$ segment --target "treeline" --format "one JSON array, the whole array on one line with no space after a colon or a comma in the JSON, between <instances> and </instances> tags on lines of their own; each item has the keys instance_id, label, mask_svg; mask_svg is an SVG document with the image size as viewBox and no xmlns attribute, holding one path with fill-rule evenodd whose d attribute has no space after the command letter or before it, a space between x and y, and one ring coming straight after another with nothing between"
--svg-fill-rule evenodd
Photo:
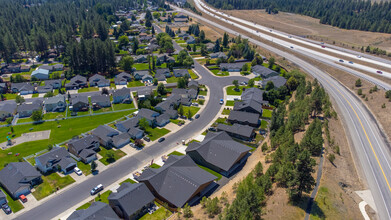
<instances>
[{"instance_id":1,"label":"treeline","mask_svg":"<svg viewBox=\"0 0 391 220\"><path fill-rule=\"evenodd\" d=\"M369 0L365 1L357 0L285 0L206 0L206 2L214 6L214 7L228 10L237 9L265 9L270 13L278 13L279 9L281 11L305 15L320 19L320 23L334 26L345 29L351 29L375 32L391 33L391 2L387 1L373 2Z\"/></svg>"}]
</instances>

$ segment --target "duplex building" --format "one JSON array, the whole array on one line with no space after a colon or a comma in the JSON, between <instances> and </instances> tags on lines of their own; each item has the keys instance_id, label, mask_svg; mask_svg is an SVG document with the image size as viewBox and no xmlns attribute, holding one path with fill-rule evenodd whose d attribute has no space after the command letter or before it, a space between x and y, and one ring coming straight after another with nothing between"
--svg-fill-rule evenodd
<instances>
[{"instance_id":1,"label":"duplex building","mask_svg":"<svg viewBox=\"0 0 391 220\"><path fill-rule=\"evenodd\" d=\"M76 160L72 159L66 148L62 147L54 147L52 150L35 158L36 166L42 173L46 173L50 171L60 171L64 173L67 173L73 170L77 165Z\"/></svg>"},{"instance_id":2,"label":"duplex building","mask_svg":"<svg viewBox=\"0 0 391 220\"><path fill-rule=\"evenodd\" d=\"M107 147L111 146L113 140L112 139L114 136L119 135L119 131L116 130L106 125L101 125L92 131L92 133L93 135L99 138L100 144L103 146Z\"/></svg>"},{"instance_id":3,"label":"duplex building","mask_svg":"<svg viewBox=\"0 0 391 220\"><path fill-rule=\"evenodd\" d=\"M92 161L93 160L97 159L96 155L96 151L99 150L100 144L98 137L97 137L93 135L89 135L80 139L72 139L72 140L68 142L68 151L74 155L80 158L84 163L88 163Z\"/></svg>"}]
</instances>

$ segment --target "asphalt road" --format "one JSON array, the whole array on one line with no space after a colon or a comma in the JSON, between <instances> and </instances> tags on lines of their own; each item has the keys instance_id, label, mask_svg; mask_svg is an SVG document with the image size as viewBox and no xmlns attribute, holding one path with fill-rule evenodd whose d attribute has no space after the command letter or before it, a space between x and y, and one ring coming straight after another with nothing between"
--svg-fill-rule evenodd
<instances>
[{"instance_id":1,"label":"asphalt road","mask_svg":"<svg viewBox=\"0 0 391 220\"><path fill-rule=\"evenodd\" d=\"M339 117L343 120L347 135L350 141L353 151L354 158L364 173L368 186L371 191L374 198L378 215L380 219L391 219L391 189L390 185L391 179L391 167L388 161L391 161L390 148L385 135L382 131L374 118L369 111L355 95L351 93L348 89L322 70L303 60L289 53L280 50L256 40L249 38L250 42L277 54L298 65L305 71L315 77L327 91L332 98L337 109ZM191 16L204 21L218 28L235 35L240 35L244 38L248 38L243 32L239 33L230 29L225 26L216 23L203 17L182 9L176 8L178 10Z\"/></svg>"},{"instance_id":2,"label":"asphalt road","mask_svg":"<svg viewBox=\"0 0 391 220\"><path fill-rule=\"evenodd\" d=\"M219 103L219 100L224 97L223 87L232 84L232 80L248 81L248 79L243 77L217 77L213 75L202 66L195 61L194 69L200 74L201 78L199 82L208 86L209 90L210 98L203 111L200 115L199 119L194 120L180 130L167 136L165 141L161 143L157 143L140 151L133 155L117 162L113 164L107 169L97 175L90 178L80 183L73 184L54 197L46 201L39 206L24 212L23 211L15 218L23 220L40 219L44 220L53 218L66 211L76 204L90 196L89 191L98 184L102 184L108 186L131 172L135 171L138 167L150 163L152 159L160 156L174 147L183 140L191 138L197 133L204 129L214 118L222 107Z\"/></svg>"}]
</instances>

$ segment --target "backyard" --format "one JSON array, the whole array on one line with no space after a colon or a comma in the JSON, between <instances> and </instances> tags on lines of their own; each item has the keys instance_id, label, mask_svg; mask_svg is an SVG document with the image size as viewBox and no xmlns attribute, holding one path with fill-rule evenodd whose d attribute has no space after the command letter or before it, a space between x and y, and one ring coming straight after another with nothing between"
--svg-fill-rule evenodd
<instances>
[{"instance_id":1,"label":"backyard","mask_svg":"<svg viewBox=\"0 0 391 220\"><path fill-rule=\"evenodd\" d=\"M263 109L262 113L262 117L267 118L271 118L272 116L272 111L267 109Z\"/></svg>"},{"instance_id":2,"label":"backyard","mask_svg":"<svg viewBox=\"0 0 391 220\"><path fill-rule=\"evenodd\" d=\"M78 93L90 92L99 91L99 88L97 87L88 87L80 89L79 88Z\"/></svg>"},{"instance_id":3,"label":"backyard","mask_svg":"<svg viewBox=\"0 0 391 220\"><path fill-rule=\"evenodd\" d=\"M144 83L143 83L140 81L131 81L130 83L129 81L127 87L136 87L145 86Z\"/></svg>"},{"instance_id":4,"label":"backyard","mask_svg":"<svg viewBox=\"0 0 391 220\"><path fill-rule=\"evenodd\" d=\"M130 109L135 108L134 102L130 103L132 104L113 104L114 111L122 110L126 109Z\"/></svg>"},{"instance_id":5,"label":"backyard","mask_svg":"<svg viewBox=\"0 0 391 220\"><path fill-rule=\"evenodd\" d=\"M149 68L149 64L147 63L134 63L132 67L137 69L135 70L148 70Z\"/></svg>"},{"instance_id":6,"label":"backyard","mask_svg":"<svg viewBox=\"0 0 391 220\"><path fill-rule=\"evenodd\" d=\"M148 213L146 214L138 220L159 220L168 218L172 213L167 209L162 206L156 202L155 201L155 205L159 207L156 211L151 214Z\"/></svg>"},{"instance_id":7,"label":"backyard","mask_svg":"<svg viewBox=\"0 0 391 220\"><path fill-rule=\"evenodd\" d=\"M46 197L60 189L61 189L71 184L76 181L72 178L72 177L68 175L64 177L59 177L61 176L57 173L50 173L52 174L46 176L42 176L42 178L43 182L34 189L36 190L32 193L34 197L38 200L40 200Z\"/></svg>"}]
</instances>

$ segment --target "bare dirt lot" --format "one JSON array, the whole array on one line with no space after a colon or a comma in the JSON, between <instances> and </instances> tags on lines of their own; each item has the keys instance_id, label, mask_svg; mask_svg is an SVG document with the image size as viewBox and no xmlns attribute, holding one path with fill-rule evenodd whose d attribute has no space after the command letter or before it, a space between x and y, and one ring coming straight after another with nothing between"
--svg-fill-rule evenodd
<instances>
[{"instance_id":1,"label":"bare dirt lot","mask_svg":"<svg viewBox=\"0 0 391 220\"><path fill-rule=\"evenodd\" d=\"M391 34L376 33L370 32L351 30L347 30L341 29L327 25L320 24L318 19L290 13L279 12L278 14L274 15L267 14L264 10L239 10L231 11L225 11L225 12L234 16L253 21L259 24L285 32L300 36L305 36L317 40L322 40L328 43L333 43L334 40L337 45L343 46L351 48L353 46L357 47L368 46L378 47L391 53Z\"/></svg>"}]
</instances>

